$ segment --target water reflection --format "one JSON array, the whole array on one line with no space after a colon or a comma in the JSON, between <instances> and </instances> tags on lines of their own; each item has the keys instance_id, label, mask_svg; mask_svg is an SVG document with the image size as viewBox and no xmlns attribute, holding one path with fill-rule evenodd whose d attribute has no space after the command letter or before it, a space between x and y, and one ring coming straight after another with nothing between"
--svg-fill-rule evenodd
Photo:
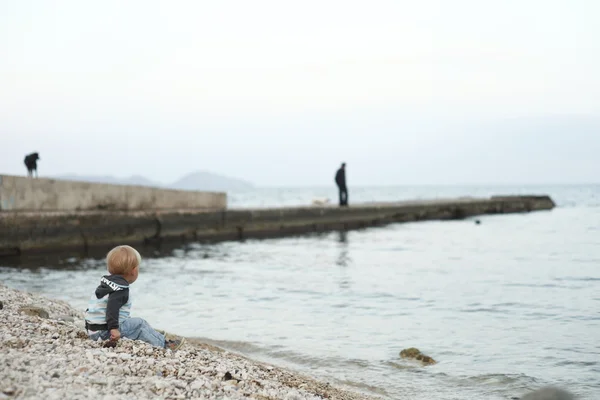
<instances>
[{"instance_id":1,"label":"water reflection","mask_svg":"<svg viewBox=\"0 0 600 400\"><path fill-rule=\"evenodd\" d=\"M350 259L348 253L348 241L347 237L348 233L347 231L338 231L338 238L339 246L340 251L336 263L337 265L345 267L349 265Z\"/></svg>"},{"instance_id":2,"label":"water reflection","mask_svg":"<svg viewBox=\"0 0 600 400\"><path fill-rule=\"evenodd\" d=\"M351 286L351 282L347 268L351 262L349 255L348 231L338 231L338 243L339 253L336 261L336 265L340 266L340 278L339 285L340 289L349 289Z\"/></svg>"}]
</instances>

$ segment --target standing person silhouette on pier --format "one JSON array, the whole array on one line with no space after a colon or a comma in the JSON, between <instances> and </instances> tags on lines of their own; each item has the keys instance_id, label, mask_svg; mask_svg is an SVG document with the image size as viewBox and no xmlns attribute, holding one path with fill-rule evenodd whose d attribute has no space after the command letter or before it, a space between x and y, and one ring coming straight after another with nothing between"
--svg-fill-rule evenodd
<instances>
[{"instance_id":1,"label":"standing person silhouette on pier","mask_svg":"<svg viewBox=\"0 0 600 400\"><path fill-rule=\"evenodd\" d=\"M38 177L37 170L37 161L40 160L39 154L36 152L29 154L25 156L24 163L25 164L28 172L28 177L33 177L35 172L35 177L37 178Z\"/></svg>"},{"instance_id":2,"label":"standing person silhouette on pier","mask_svg":"<svg viewBox=\"0 0 600 400\"><path fill-rule=\"evenodd\" d=\"M339 191L339 201L340 207L348 206L348 195L346 183L345 168L345 163L342 163L335 176L335 181Z\"/></svg>"}]
</instances>

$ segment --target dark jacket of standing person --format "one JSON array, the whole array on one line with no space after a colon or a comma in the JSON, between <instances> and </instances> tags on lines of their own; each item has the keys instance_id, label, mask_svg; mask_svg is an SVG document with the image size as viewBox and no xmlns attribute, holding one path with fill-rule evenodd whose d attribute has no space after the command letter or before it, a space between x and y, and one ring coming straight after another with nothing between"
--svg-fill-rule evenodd
<instances>
[{"instance_id":1,"label":"dark jacket of standing person","mask_svg":"<svg viewBox=\"0 0 600 400\"><path fill-rule=\"evenodd\" d=\"M343 165L338 169L335 177L335 181L339 189L345 189L346 187L345 166L345 164L341 164Z\"/></svg>"},{"instance_id":2,"label":"dark jacket of standing person","mask_svg":"<svg viewBox=\"0 0 600 400\"><path fill-rule=\"evenodd\" d=\"M345 163L342 163L341 167L338 170L335 177L335 181L339 191L339 202L340 206L348 206L348 193L346 184L345 167Z\"/></svg>"}]
</instances>

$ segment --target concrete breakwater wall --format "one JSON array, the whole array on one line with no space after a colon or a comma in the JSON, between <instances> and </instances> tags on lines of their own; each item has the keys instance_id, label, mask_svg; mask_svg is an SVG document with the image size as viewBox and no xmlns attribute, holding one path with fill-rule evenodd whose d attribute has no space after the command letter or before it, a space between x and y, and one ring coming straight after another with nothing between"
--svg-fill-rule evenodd
<instances>
[{"instance_id":1,"label":"concrete breakwater wall","mask_svg":"<svg viewBox=\"0 0 600 400\"><path fill-rule=\"evenodd\" d=\"M478 215L528 212L553 209L555 205L549 196L499 196L490 198L465 198L457 199L357 205L345 208L331 207L276 208L270 209L235 209L212 211L201 210L123 211L33 212L0 212L0 254L11 255L40 252L53 252L66 249L89 249L93 247L108 247L116 244L151 245L167 241L216 241L252 238L279 237L296 234L352 229L403 222L461 219Z\"/></svg>"},{"instance_id":2,"label":"concrete breakwater wall","mask_svg":"<svg viewBox=\"0 0 600 400\"><path fill-rule=\"evenodd\" d=\"M226 208L227 202L227 197L225 193L220 193L174 190L142 186L122 185L96 183L48 179L34 179L5 175L0 175L0 211L82 211L105 210L117 211L122 210L158 210L181 209L201 209L222 210Z\"/></svg>"}]
</instances>

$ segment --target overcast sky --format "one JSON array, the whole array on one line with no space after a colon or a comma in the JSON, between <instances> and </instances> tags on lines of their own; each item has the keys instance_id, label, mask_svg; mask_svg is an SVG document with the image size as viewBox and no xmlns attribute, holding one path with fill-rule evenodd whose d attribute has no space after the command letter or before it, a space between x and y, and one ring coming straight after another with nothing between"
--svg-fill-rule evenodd
<instances>
[{"instance_id":1,"label":"overcast sky","mask_svg":"<svg viewBox=\"0 0 600 400\"><path fill-rule=\"evenodd\" d=\"M600 0L498 0L280 1L87 1L0 1L0 173L25 175L24 154L40 151L40 176L71 173L125 176L140 174L166 183L194 170L208 170L270 186L329 184L340 161L348 162L348 184L599 182L600 164Z\"/></svg>"}]
</instances>

